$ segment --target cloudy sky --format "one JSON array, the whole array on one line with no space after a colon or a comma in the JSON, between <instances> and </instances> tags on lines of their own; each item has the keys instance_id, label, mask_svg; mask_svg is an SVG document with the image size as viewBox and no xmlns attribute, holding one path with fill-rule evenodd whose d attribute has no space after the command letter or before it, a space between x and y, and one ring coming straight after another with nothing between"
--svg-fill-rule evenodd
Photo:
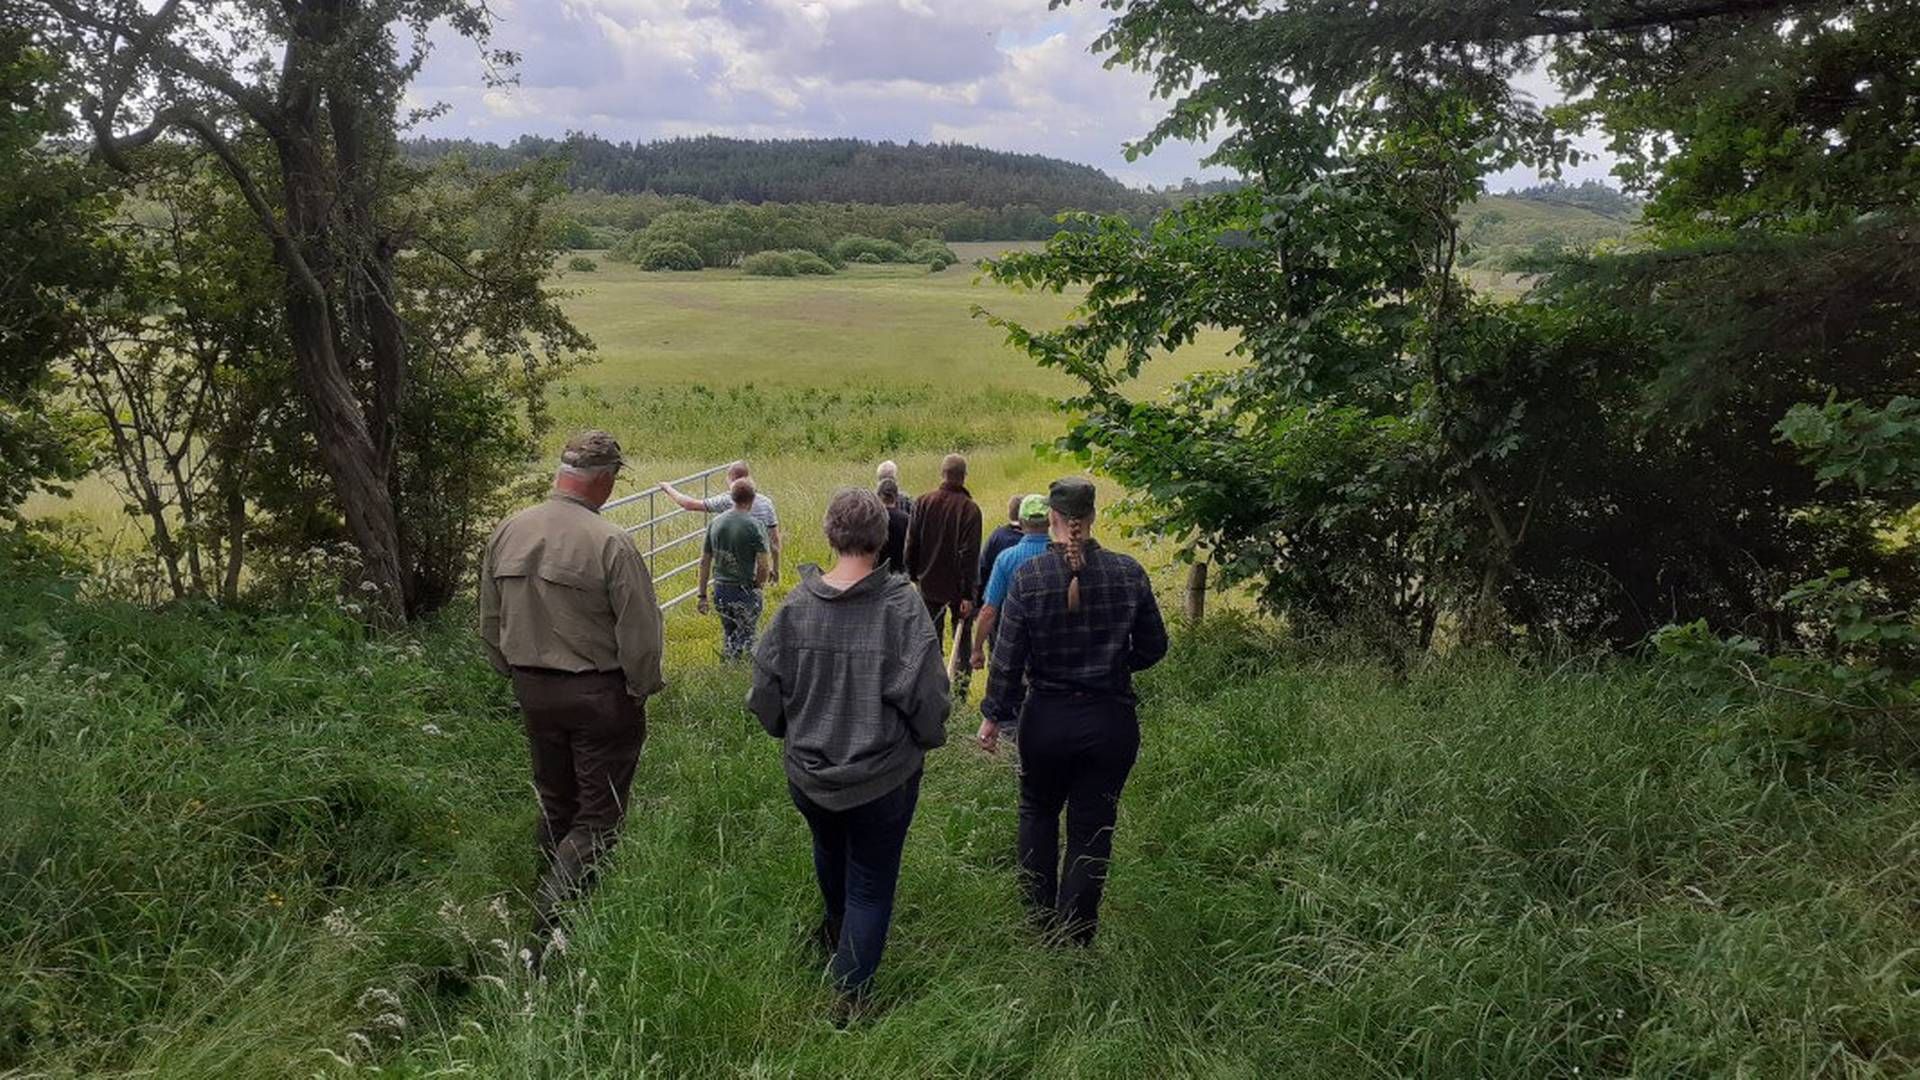
<instances>
[{"instance_id":1,"label":"cloudy sky","mask_svg":"<svg viewBox=\"0 0 1920 1080\"><path fill-rule=\"evenodd\" d=\"M554 135L581 129L619 142L712 133L749 137L849 136L876 139L966 142L997 149L1039 153L1092 164L1131 184L1164 184L1213 175L1199 166L1205 147L1171 145L1135 162L1126 162L1122 144L1145 133L1165 109L1139 73L1108 69L1087 49L1105 24L1105 11L1089 0L1052 12L1044 0L494 0L501 19L495 43L522 54L517 86L490 87L473 48L458 41L443 43L413 88L416 99L453 106L424 130L430 134L504 141L523 133ZM1496 189L1533 177L1500 177ZM1578 175L1603 175L1604 165L1581 169Z\"/></svg>"}]
</instances>

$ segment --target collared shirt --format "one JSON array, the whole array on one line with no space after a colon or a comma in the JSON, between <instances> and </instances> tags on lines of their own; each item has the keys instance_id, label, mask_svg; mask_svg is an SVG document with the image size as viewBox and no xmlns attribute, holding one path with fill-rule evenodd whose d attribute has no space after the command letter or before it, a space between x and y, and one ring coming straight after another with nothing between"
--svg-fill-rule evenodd
<instances>
[{"instance_id":1,"label":"collared shirt","mask_svg":"<svg viewBox=\"0 0 1920 1080\"><path fill-rule=\"evenodd\" d=\"M1046 552L1049 546L1049 538L1046 533L1023 534L1016 543L1003 549L995 561L984 592L983 602L997 609L1002 606L1010 590L1013 577L1020 567L1032 559Z\"/></svg>"},{"instance_id":2,"label":"collared shirt","mask_svg":"<svg viewBox=\"0 0 1920 1080\"><path fill-rule=\"evenodd\" d=\"M1018 568L999 616L988 689L981 711L986 718L1000 724L1017 723L1028 692L1036 696L1067 694L1132 701L1132 674L1158 663L1169 647L1166 630L1147 576L1135 559L1102 549L1092 539L1083 543L1084 565L1079 575L1081 604L1078 612L1067 611L1067 588L1072 577L1063 548L1058 544Z\"/></svg>"},{"instance_id":3,"label":"collared shirt","mask_svg":"<svg viewBox=\"0 0 1920 1080\"><path fill-rule=\"evenodd\" d=\"M1001 553L1018 543L1025 534L1020 526L1014 523L1003 523L988 535L982 547L978 576L979 586L982 591L980 599L984 600L984 592L990 583L993 570Z\"/></svg>"},{"instance_id":4,"label":"collared shirt","mask_svg":"<svg viewBox=\"0 0 1920 1080\"><path fill-rule=\"evenodd\" d=\"M557 493L544 502L514 515L497 528L484 551L480 585L480 633L493 666L504 675L516 666L573 672L622 671L632 695L643 698L662 689L663 622L648 567L625 532L579 500Z\"/></svg>"},{"instance_id":5,"label":"collared shirt","mask_svg":"<svg viewBox=\"0 0 1920 1080\"><path fill-rule=\"evenodd\" d=\"M757 492L749 513L769 534L778 529L779 525L773 501L764 494ZM730 511L734 508L730 494L723 493L704 499L704 506L707 512L713 514L720 514Z\"/></svg>"}]
</instances>

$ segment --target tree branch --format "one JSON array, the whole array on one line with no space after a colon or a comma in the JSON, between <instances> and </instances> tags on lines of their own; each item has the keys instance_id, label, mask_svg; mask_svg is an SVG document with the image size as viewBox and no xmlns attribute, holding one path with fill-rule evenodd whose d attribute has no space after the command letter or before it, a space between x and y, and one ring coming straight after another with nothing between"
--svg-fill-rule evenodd
<instances>
[{"instance_id":1,"label":"tree branch","mask_svg":"<svg viewBox=\"0 0 1920 1080\"><path fill-rule=\"evenodd\" d=\"M179 0L171 0L152 15L133 21L123 22L95 14L74 0L42 0L51 11L75 26L126 39L132 46L128 53L116 61L121 71L112 81L119 84L102 102L108 124L140 61L150 55L168 67L226 97L256 121L270 128L278 122L270 100L219 66L206 61L164 35L179 6Z\"/></svg>"}]
</instances>

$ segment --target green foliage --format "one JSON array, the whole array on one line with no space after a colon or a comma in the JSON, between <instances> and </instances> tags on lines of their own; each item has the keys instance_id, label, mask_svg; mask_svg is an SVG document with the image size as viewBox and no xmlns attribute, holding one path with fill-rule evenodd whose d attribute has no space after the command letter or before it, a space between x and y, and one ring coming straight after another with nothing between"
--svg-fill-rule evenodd
<instances>
[{"instance_id":1,"label":"green foliage","mask_svg":"<svg viewBox=\"0 0 1920 1080\"><path fill-rule=\"evenodd\" d=\"M780 253L790 259L796 273L802 275L830 275L836 272L834 264L812 251L797 249Z\"/></svg>"},{"instance_id":2,"label":"green foliage","mask_svg":"<svg viewBox=\"0 0 1920 1080\"><path fill-rule=\"evenodd\" d=\"M764 251L745 257L739 266L743 273L756 276L791 277L796 276L798 272L794 259L784 252Z\"/></svg>"},{"instance_id":3,"label":"green foliage","mask_svg":"<svg viewBox=\"0 0 1920 1080\"><path fill-rule=\"evenodd\" d=\"M107 187L77 159L49 148L45 140L68 133L70 103L52 87L62 68L57 59L42 49L24 25L0 25L0 359L0 525L16 518L18 504L37 489L57 490L83 473L88 457L84 428L63 394L55 363L80 337L73 315L74 307L100 299L111 286L114 267L101 230L113 203Z\"/></svg>"},{"instance_id":4,"label":"green foliage","mask_svg":"<svg viewBox=\"0 0 1920 1080\"><path fill-rule=\"evenodd\" d=\"M1897 491L1905 493L1920 491L1920 400L1897 395L1883 408L1870 408L1858 401L1838 402L1830 400L1822 406L1802 403L1791 408L1777 428L1782 440L1795 446L1823 486L1842 482L1861 492Z\"/></svg>"},{"instance_id":5,"label":"green foliage","mask_svg":"<svg viewBox=\"0 0 1920 1080\"><path fill-rule=\"evenodd\" d=\"M563 250L578 250L604 246L595 244L596 237L593 232L585 223L569 216L558 216L552 224L554 247Z\"/></svg>"},{"instance_id":6,"label":"green foliage","mask_svg":"<svg viewBox=\"0 0 1920 1080\"><path fill-rule=\"evenodd\" d=\"M1767 4L1712 11L1584 5L1570 13L1511 6L1465 15L1416 0L1372 4L1194 5L1164 0L1122 0L1097 48L1152 75L1175 106L1134 150L1223 132L1212 161L1236 168L1249 183L1189 199L1147 230L1110 220L990 267L998 281L1031 288L1088 290L1074 323L1045 333L1002 319L1012 344L1084 386L1067 404L1077 423L1064 442L1141 493L1140 517L1257 585L1270 606L1301 619L1339 612L1352 593L1423 642L1434 628L1632 644L1669 619L1706 618L1774 643L1798 636L1780 587L1851 565L1900 607L1920 589L1913 565L1878 542L1894 506L1817 486L1771 432L1796 401L1918 394L1912 198L1917 163L1852 124L1892 124L1878 80L1919 53L1896 4L1870 4L1858 27L1842 9L1818 29ZM1781 158L1781 188L1728 167L1715 202L1672 186L1655 191L1650 232L1637 249L1595 243L1516 305L1482 303L1456 279L1462 261L1516 247L1508 230L1533 212L1521 198L1475 212L1481 177L1498 168L1574 161L1563 122L1602 114L1621 136L1687 151L1639 181L1679 186L1719 129L1748 112L1784 109L1804 128L1847 117L1825 141L1868 141L1876 212L1855 218L1809 216L1806 199L1830 198L1833 213L1866 209L1852 180L1823 193L1803 156ZM1127 393L1145 365L1211 326L1238 332L1243 368L1188 381L1165 400ZM1514 75L1552 56L1578 106L1543 113L1511 89ZM1750 187L1775 201L1773 218L1738 207ZM1868 82L1840 94L1832 72L1866 73ZM1592 190L1571 197L1611 213L1615 197ZM1764 152L1741 162L1747 172L1775 167ZM1322 423L1346 437L1307 438Z\"/></svg>"},{"instance_id":7,"label":"green foliage","mask_svg":"<svg viewBox=\"0 0 1920 1080\"><path fill-rule=\"evenodd\" d=\"M1461 208L1461 266L1496 270L1517 269L1526 259L1556 255L1563 250L1586 251L1618 247L1633 234L1635 218L1614 216L1589 207L1575 197L1562 199L1543 194L1518 193L1483 196ZM1618 198L1623 198L1609 188L1600 188ZM1594 197L1593 203L1606 205L1601 197Z\"/></svg>"},{"instance_id":8,"label":"green foliage","mask_svg":"<svg viewBox=\"0 0 1920 1080\"><path fill-rule=\"evenodd\" d=\"M1704 620L1664 629L1656 640L1662 652L1696 685L1717 688L1728 700L1768 702L1789 727L1766 731L1796 740L1805 753L1862 746L1920 762L1920 605L1910 576L1883 571L1877 578L1859 578L1841 567L1800 583L1782 594L1779 603L1792 621L1794 635L1784 642L1764 642L1745 635L1717 636ZM1863 518L1880 524L1920 503L1920 410L1913 398L1896 397L1882 410L1847 401L1797 405L1777 427L1782 442L1792 445L1815 470L1820 486L1854 492L1866 502ZM1911 571L1912 553L1902 550L1894 565L1901 571Z\"/></svg>"},{"instance_id":9,"label":"green foliage","mask_svg":"<svg viewBox=\"0 0 1920 1080\"><path fill-rule=\"evenodd\" d=\"M934 144L875 142L853 139L748 140L711 136L619 145L596 136L576 133L559 140L525 135L506 146L462 140L416 138L404 146L409 156L429 162L452 154L494 170L542 159L564 162L566 184L575 191L691 197L712 202L768 203L855 202L883 205L943 203L981 208L989 213L1020 205L1047 217L1063 210L1120 210L1143 206L1150 198L1092 167L1038 155L1011 153L952 143ZM971 236L956 239L1015 238Z\"/></svg>"},{"instance_id":10,"label":"green foliage","mask_svg":"<svg viewBox=\"0 0 1920 1080\"><path fill-rule=\"evenodd\" d=\"M835 259L868 263L898 263L924 261L913 257L907 247L895 241L866 236L855 235L840 238L832 244L832 253Z\"/></svg>"},{"instance_id":11,"label":"green foliage","mask_svg":"<svg viewBox=\"0 0 1920 1080\"><path fill-rule=\"evenodd\" d=\"M635 262L641 269L649 271L692 271L701 269L704 265L700 253L689 244L679 241L655 241L642 244L634 237L609 255Z\"/></svg>"},{"instance_id":12,"label":"green foliage","mask_svg":"<svg viewBox=\"0 0 1920 1080\"><path fill-rule=\"evenodd\" d=\"M573 272L586 273L596 272L598 268L598 261L586 256L573 256L567 260L567 268Z\"/></svg>"},{"instance_id":13,"label":"green foliage","mask_svg":"<svg viewBox=\"0 0 1920 1080\"><path fill-rule=\"evenodd\" d=\"M959 261L956 253L944 243L935 239L926 238L916 241L907 248L906 261L926 264L938 270Z\"/></svg>"}]
</instances>

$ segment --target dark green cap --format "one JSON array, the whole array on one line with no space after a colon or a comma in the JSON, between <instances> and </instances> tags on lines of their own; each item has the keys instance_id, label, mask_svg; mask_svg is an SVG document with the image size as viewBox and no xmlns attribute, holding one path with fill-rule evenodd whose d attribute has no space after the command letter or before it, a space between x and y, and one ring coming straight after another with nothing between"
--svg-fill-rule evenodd
<instances>
[{"instance_id":1,"label":"dark green cap","mask_svg":"<svg viewBox=\"0 0 1920 1080\"><path fill-rule=\"evenodd\" d=\"M1092 517L1095 511L1095 488L1092 482L1082 477L1070 477L1057 480L1049 487L1048 505L1067 519L1082 520Z\"/></svg>"}]
</instances>

